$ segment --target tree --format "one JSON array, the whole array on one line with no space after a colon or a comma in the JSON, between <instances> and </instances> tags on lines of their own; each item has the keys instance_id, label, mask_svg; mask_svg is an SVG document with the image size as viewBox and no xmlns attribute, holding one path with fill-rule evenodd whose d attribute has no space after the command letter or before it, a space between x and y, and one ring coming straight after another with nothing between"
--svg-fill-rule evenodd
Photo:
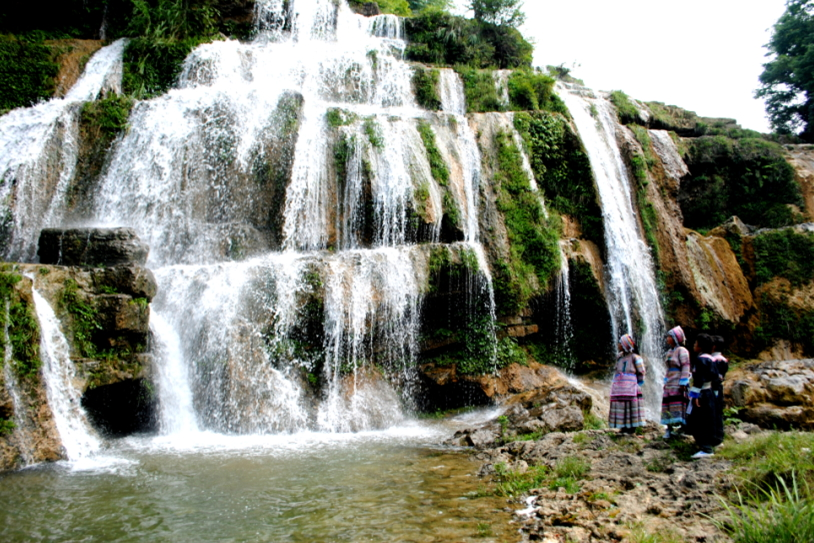
<instances>
[{"instance_id":1,"label":"tree","mask_svg":"<svg viewBox=\"0 0 814 543\"><path fill-rule=\"evenodd\" d=\"M441 10L445 11L449 9L451 4L451 0L408 0L409 6L413 12L417 13L427 8Z\"/></svg>"},{"instance_id":2,"label":"tree","mask_svg":"<svg viewBox=\"0 0 814 543\"><path fill-rule=\"evenodd\" d=\"M764 65L764 70L760 77L761 86L756 92L756 97L766 98L766 110L773 129L780 134L797 134L804 140L810 142L814 141L814 0L787 0L786 10L774 26L773 35L767 47L767 56L775 57Z\"/></svg>"},{"instance_id":3,"label":"tree","mask_svg":"<svg viewBox=\"0 0 814 543\"><path fill-rule=\"evenodd\" d=\"M523 3L519 0L472 0L470 6L473 11L476 20L500 26L506 26L514 28L522 25L525 20L525 15L520 9Z\"/></svg>"}]
</instances>

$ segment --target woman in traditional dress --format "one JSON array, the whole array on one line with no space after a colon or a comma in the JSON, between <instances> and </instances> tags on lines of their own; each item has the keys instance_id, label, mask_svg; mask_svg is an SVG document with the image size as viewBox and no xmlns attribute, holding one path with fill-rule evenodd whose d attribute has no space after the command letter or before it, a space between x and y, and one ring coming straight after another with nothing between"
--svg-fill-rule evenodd
<instances>
[{"instance_id":1,"label":"woman in traditional dress","mask_svg":"<svg viewBox=\"0 0 814 543\"><path fill-rule=\"evenodd\" d=\"M666 355L666 362L667 370L664 382L661 416L661 424L666 425L666 431L663 439L669 439L672 434L672 426L678 426L678 430L682 430L686 423L686 411L688 404L687 390L691 376L689 351L684 347L685 339L684 331L679 325L667 332L666 342L669 349Z\"/></svg>"},{"instance_id":2,"label":"woman in traditional dress","mask_svg":"<svg viewBox=\"0 0 814 543\"><path fill-rule=\"evenodd\" d=\"M694 351L697 356L693 371L692 386L690 392L691 405L688 409L688 427L699 448L698 452L694 454L692 458L701 458L713 455L713 448L723 442L723 423L722 412L715 393L719 376L716 363L711 354L714 343L708 334L699 334L694 346Z\"/></svg>"},{"instance_id":3,"label":"woman in traditional dress","mask_svg":"<svg viewBox=\"0 0 814 543\"><path fill-rule=\"evenodd\" d=\"M609 428L618 428L625 433L634 433L635 428L644 426L645 420L641 388L643 384L646 370L642 357L635 353L635 342L629 334L624 334L619 341L620 356L617 360L610 396Z\"/></svg>"}]
</instances>

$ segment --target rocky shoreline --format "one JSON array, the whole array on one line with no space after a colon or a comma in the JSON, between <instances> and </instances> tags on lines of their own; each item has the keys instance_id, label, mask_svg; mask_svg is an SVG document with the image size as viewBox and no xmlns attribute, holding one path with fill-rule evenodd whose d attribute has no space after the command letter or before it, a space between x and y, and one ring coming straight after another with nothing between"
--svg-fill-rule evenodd
<instances>
[{"instance_id":1,"label":"rocky shoreline","mask_svg":"<svg viewBox=\"0 0 814 543\"><path fill-rule=\"evenodd\" d=\"M494 483L497 495L507 495L524 541L591 543L642 540L643 535L659 533L668 541L717 542L732 541L711 520L725 516L722 497L734 489L736 478L731 461L719 456L695 461L688 459L694 448L691 436L662 440L663 429L655 423L649 423L639 435L624 435L615 430L601 429L547 433L538 440L509 442L501 445L475 447L474 456L481 464L479 476ZM763 430L753 424L741 423L726 428L730 439L743 440ZM522 487L523 480L534 486L524 491L511 492Z\"/></svg>"}]
</instances>

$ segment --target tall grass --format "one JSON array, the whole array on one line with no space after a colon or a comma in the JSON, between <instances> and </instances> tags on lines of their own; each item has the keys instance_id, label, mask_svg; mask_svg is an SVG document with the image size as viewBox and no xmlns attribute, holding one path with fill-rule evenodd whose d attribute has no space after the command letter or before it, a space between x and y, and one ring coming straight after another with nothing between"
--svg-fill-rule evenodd
<instances>
[{"instance_id":1,"label":"tall grass","mask_svg":"<svg viewBox=\"0 0 814 543\"><path fill-rule=\"evenodd\" d=\"M790 486L781 478L776 488L760 491L765 502L756 507L750 504L738 492L738 503L733 505L721 499L727 514L727 519L711 519L716 526L732 536L734 543L809 543L814 541L814 502L809 498L810 490L805 483L802 492L793 471Z\"/></svg>"}]
</instances>

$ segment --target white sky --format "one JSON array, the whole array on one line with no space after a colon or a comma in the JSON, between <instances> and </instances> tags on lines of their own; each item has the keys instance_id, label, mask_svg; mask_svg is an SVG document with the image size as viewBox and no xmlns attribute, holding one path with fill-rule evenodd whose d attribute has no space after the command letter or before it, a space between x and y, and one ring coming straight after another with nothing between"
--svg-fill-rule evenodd
<instances>
[{"instance_id":1,"label":"white sky","mask_svg":"<svg viewBox=\"0 0 814 543\"><path fill-rule=\"evenodd\" d=\"M535 44L534 64L540 66L565 64L574 76L583 80L588 87L601 90L620 90L639 100L664 102L691 110L702 116L734 118L745 128L769 132L763 102L753 98L766 59L764 45L769 42L771 28L786 8L784 0L526 0L522 8L528 18L520 31ZM458 0L458 5L467 4L466 0Z\"/></svg>"}]
</instances>

